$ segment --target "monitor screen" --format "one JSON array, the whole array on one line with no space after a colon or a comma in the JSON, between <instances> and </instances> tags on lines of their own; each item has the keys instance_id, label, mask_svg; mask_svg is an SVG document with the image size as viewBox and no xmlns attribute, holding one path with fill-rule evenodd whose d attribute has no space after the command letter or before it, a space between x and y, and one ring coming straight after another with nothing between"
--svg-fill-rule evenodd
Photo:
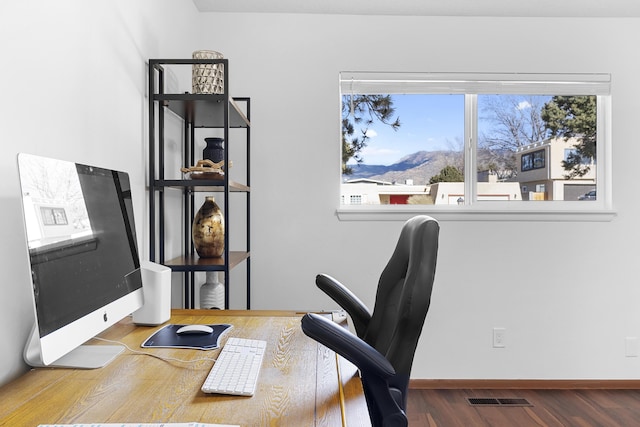
<instances>
[{"instance_id":1,"label":"monitor screen","mask_svg":"<svg viewBox=\"0 0 640 427\"><path fill-rule=\"evenodd\" d=\"M32 334L25 350L25 358L31 366L66 365L59 358L74 358L74 363L84 363L76 358L95 357L82 354L103 353L110 347L101 345L80 348L74 355L70 353L86 341L142 306L142 284L136 238L130 183L127 173L21 153L18 159L28 253L31 270L35 322Z\"/></svg>"}]
</instances>

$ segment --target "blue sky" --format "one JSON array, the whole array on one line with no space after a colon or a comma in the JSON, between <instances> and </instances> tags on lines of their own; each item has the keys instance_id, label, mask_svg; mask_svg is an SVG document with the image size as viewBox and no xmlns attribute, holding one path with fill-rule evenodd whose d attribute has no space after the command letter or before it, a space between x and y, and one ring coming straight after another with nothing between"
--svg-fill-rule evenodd
<instances>
[{"instance_id":1,"label":"blue sky","mask_svg":"<svg viewBox=\"0 0 640 427\"><path fill-rule=\"evenodd\" d=\"M396 132L389 126L375 122L369 129L370 140L367 147L361 152L365 164L381 164L388 165L396 162L405 156L423 150L433 151L441 149L452 150L458 150L462 145L464 130L464 95L393 95L394 106L401 123L400 127Z\"/></svg>"},{"instance_id":2,"label":"blue sky","mask_svg":"<svg viewBox=\"0 0 640 427\"><path fill-rule=\"evenodd\" d=\"M440 95L431 94L427 95L392 95L396 114L400 118L401 126L396 132L389 126L376 122L371 125L368 132L370 138L367 146L361 152L364 164L389 165L395 163L405 156L419 151L450 150L459 151L463 148L464 128L464 95L458 94L454 95L444 94ZM512 106L518 110L525 110L531 106L523 95L499 95L504 101L506 107L509 101L516 101ZM482 119L481 113L478 124L480 133L490 133L494 125L490 122ZM546 102L551 96L537 96L537 102ZM494 96L478 96L478 102L482 103L481 99L488 100ZM351 159L350 164L356 163Z\"/></svg>"}]
</instances>

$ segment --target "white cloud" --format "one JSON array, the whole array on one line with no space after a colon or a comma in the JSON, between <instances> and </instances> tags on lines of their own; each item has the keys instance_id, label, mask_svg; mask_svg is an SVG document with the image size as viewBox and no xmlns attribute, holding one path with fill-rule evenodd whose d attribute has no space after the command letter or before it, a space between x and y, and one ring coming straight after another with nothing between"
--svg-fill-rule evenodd
<instances>
[{"instance_id":1,"label":"white cloud","mask_svg":"<svg viewBox=\"0 0 640 427\"><path fill-rule=\"evenodd\" d=\"M372 138L376 137L378 134L375 130L371 129L367 129L366 134L367 137Z\"/></svg>"},{"instance_id":2,"label":"white cloud","mask_svg":"<svg viewBox=\"0 0 640 427\"><path fill-rule=\"evenodd\" d=\"M526 101L522 101L517 105L516 109L519 110L523 110L528 109L532 107L530 103Z\"/></svg>"}]
</instances>

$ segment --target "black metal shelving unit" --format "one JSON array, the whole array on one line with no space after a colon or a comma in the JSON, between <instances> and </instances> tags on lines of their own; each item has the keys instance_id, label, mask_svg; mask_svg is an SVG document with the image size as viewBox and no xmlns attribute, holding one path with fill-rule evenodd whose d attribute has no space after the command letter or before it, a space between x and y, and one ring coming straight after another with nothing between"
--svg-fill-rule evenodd
<instances>
[{"instance_id":1,"label":"black metal shelving unit","mask_svg":"<svg viewBox=\"0 0 640 427\"><path fill-rule=\"evenodd\" d=\"M224 271L225 309L229 309L230 281L230 270L242 263L246 263L246 308L250 309L250 166L250 97L231 98L228 93L228 78L229 72L228 59L149 59L149 172L150 260L171 267L173 272L181 272L184 276L183 304L185 308L195 308L195 272ZM212 128L223 129L225 144L224 157L225 165L229 165L229 130L235 128L244 129L246 133L246 181L241 183L230 180L228 170L220 180L189 179L165 179L165 114L173 114L182 120L184 133L182 150L184 167L196 164L195 141L195 129L200 128ZM195 194L200 192L224 194L225 241L224 255L220 258L199 258L195 251L191 237L191 225L198 208L195 204ZM224 68L224 94L165 93L165 66L187 64L222 64ZM181 191L183 196L183 255L165 260L165 224L167 220L165 213L165 191ZM246 242L242 251L229 251L229 230L232 219L229 193L243 193L246 197Z\"/></svg>"}]
</instances>

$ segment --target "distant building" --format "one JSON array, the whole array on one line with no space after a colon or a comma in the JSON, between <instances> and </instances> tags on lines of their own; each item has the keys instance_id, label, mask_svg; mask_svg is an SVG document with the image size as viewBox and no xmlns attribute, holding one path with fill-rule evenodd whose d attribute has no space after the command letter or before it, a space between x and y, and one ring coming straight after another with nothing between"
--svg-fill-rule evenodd
<instances>
[{"instance_id":1,"label":"distant building","mask_svg":"<svg viewBox=\"0 0 640 427\"><path fill-rule=\"evenodd\" d=\"M490 182L477 182L477 200L482 201L521 201L522 199L518 182L501 182L494 181ZM464 203L464 183L460 182L443 182L431 185L430 192L434 200L436 205L447 204L460 204Z\"/></svg>"},{"instance_id":2,"label":"distant building","mask_svg":"<svg viewBox=\"0 0 640 427\"><path fill-rule=\"evenodd\" d=\"M560 200L575 201L580 196L596 188L596 165L594 159L583 159L583 164L590 166L589 172L581 178L566 179L568 171L563 168L562 161L567 160L569 156L576 153L576 139L554 138L522 147L516 151L518 172L514 180L520 184L523 200Z\"/></svg>"},{"instance_id":3,"label":"distant building","mask_svg":"<svg viewBox=\"0 0 640 427\"><path fill-rule=\"evenodd\" d=\"M342 186L341 204L350 205L371 205L408 204L411 196L428 196L430 186L426 185L414 185L412 180L404 184L395 184L390 182L367 179L357 179L344 182Z\"/></svg>"},{"instance_id":4,"label":"distant building","mask_svg":"<svg viewBox=\"0 0 640 427\"><path fill-rule=\"evenodd\" d=\"M389 182L364 179L351 180L342 185L341 203L345 205L378 205L401 204L427 204L432 205L459 204L464 202L464 182L445 182L428 185L394 184ZM518 182L497 182L494 175L489 175L489 182L478 182L478 200L485 200L518 201L522 200Z\"/></svg>"}]
</instances>

